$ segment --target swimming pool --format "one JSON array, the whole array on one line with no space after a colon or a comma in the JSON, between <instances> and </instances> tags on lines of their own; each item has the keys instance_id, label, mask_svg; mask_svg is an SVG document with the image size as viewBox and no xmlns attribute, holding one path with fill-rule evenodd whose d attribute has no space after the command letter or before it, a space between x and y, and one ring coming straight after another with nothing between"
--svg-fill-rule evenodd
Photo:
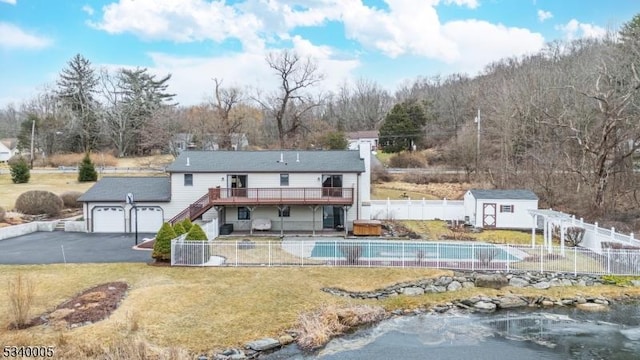
<instances>
[{"instance_id":1,"label":"swimming pool","mask_svg":"<svg viewBox=\"0 0 640 360\"><path fill-rule=\"evenodd\" d=\"M482 243L453 243L431 242L408 242L386 241L350 241L317 241L312 249L310 257L316 259L345 259L351 256L356 256L360 259L395 260L414 259L412 260L429 261L437 260L444 261L495 261L510 262L522 260L519 256L497 245Z\"/></svg>"}]
</instances>

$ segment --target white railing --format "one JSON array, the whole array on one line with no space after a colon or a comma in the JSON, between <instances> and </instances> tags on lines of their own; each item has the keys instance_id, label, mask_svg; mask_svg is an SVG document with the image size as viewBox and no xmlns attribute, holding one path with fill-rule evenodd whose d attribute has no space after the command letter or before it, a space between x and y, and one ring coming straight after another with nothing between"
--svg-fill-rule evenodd
<instances>
[{"instance_id":1,"label":"white railing","mask_svg":"<svg viewBox=\"0 0 640 360\"><path fill-rule=\"evenodd\" d=\"M640 251L606 249L600 254L584 248L565 248L563 254L561 247L553 247L549 253L548 247L539 247L478 243L443 242L420 242L365 240L286 240L280 241L213 241L209 242L174 240L171 245L172 255L171 264L181 266L318 266L432 268L467 270L558 272L588 274L640 275Z\"/></svg>"},{"instance_id":2,"label":"white railing","mask_svg":"<svg viewBox=\"0 0 640 360\"><path fill-rule=\"evenodd\" d=\"M444 220L464 220L465 214L464 201L460 200L425 200L425 198L417 200L412 199L400 200L371 200L371 214L372 218L377 219L404 220L433 220L437 219Z\"/></svg>"},{"instance_id":3,"label":"white railing","mask_svg":"<svg viewBox=\"0 0 640 360\"><path fill-rule=\"evenodd\" d=\"M598 223L591 224L583 221L583 219L576 219L574 216L571 220L571 226L577 226L585 229L585 232L583 240L580 244L581 247L587 248L601 255L608 248L601 245L604 243L617 243L632 247L636 247L640 248L640 240L634 238L634 234L632 233L628 235L616 232L615 228L610 228L610 229L599 227Z\"/></svg>"}]
</instances>

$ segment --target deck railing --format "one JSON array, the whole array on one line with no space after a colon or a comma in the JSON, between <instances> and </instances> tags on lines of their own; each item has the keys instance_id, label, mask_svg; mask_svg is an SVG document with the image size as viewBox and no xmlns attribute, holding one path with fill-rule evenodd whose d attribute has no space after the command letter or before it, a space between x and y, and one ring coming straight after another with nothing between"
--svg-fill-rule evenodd
<instances>
[{"instance_id":1,"label":"deck railing","mask_svg":"<svg viewBox=\"0 0 640 360\"><path fill-rule=\"evenodd\" d=\"M226 205L233 204L321 204L343 204L347 205L353 203L354 192L354 188L339 188L335 187L329 188L318 187L310 188L294 188L284 187L282 188L215 188L209 189L209 201L214 204Z\"/></svg>"}]
</instances>

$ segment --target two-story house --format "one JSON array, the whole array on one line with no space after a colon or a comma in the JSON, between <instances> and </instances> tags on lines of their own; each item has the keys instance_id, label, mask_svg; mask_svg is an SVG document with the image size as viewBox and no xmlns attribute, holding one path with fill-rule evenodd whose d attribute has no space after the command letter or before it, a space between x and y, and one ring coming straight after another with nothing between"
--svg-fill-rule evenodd
<instances>
[{"instance_id":1,"label":"two-story house","mask_svg":"<svg viewBox=\"0 0 640 360\"><path fill-rule=\"evenodd\" d=\"M163 221L175 222L188 217L193 220L217 217L220 224L232 224L235 230L251 230L254 220L268 221L272 230L289 231L300 231L330 229L351 230L353 219L370 219L370 147L366 144L356 151L187 151L181 153L167 169L168 177L104 177L79 199L83 201L87 231L98 232L134 232L155 232Z\"/></svg>"}]
</instances>

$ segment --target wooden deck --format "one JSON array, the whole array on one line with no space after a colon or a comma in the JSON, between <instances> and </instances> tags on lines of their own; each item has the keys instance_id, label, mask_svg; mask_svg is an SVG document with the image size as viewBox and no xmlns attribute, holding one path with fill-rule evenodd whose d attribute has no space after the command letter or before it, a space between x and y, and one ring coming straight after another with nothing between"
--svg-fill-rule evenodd
<instances>
[{"instance_id":1,"label":"wooden deck","mask_svg":"<svg viewBox=\"0 0 640 360\"><path fill-rule=\"evenodd\" d=\"M213 205L311 205L352 205L354 192L353 188L211 188L209 191L209 202Z\"/></svg>"}]
</instances>

